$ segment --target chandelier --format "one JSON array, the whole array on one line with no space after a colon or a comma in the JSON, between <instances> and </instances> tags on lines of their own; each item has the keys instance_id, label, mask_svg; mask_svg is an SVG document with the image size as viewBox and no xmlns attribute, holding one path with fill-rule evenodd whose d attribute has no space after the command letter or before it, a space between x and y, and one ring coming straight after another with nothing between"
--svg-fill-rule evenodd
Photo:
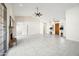
<instances>
[{"instance_id":1,"label":"chandelier","mask_svg":"<svg viewBox=\"0 0 79 59\"><path fill-rule=\"evenodd\" d=\"M39 12L38 6L36 9L35 16L39 17L43 15Z\"/></svg>"}]
</instances>

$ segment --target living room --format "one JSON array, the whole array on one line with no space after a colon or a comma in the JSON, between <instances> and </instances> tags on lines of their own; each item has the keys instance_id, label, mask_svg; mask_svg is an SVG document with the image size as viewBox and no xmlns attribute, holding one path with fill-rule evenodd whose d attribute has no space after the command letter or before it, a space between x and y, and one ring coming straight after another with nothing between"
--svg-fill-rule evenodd
<instances>
[{"instance_id":1,"label":"living room","mask_svg":"<svg viewBox=\"0 0 79 59\"><path fill-rule=\"evenodd\" d=\"M78 49L79 49L78 45L79 40L78 31L79 33L79 28L77 27L78 25L79 19L78 21L79 17L79 3L5 3L0 5L3 6L5 5L7 9L6 11L7 13L7 25L6 27L7 31L5 29L5 32L7 32L6 42L7 42L6 45L6 50L4 47L0 47L2 48L8 52L4 52L3 55L10 56L64 56L62 55L66 56L77 55L75 56L79 55ZM4 46L5 46L5 44L1 45ZM2 21L2 18L1 19ZM25 51L26 50L28 51Z\"/></svg>"}]
</instances>

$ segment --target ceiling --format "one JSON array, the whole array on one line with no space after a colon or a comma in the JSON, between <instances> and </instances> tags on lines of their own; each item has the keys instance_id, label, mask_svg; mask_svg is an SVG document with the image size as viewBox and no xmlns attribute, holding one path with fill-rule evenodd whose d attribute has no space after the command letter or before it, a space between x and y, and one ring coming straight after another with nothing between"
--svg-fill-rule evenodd
<instances>
[{"instance_id":1,"label":"ceiling","mask_svg":"<svg viewBox=\"0 0 79 59\"><path fill-rule=\"evenodd\" d=\"M17 16L34 16L34 12L37 10L34 8L39 7L39 11L43 14L42 18L45 19L50 19L54 18L61 19L65 19L65 11L69 9L70 8L74 7L79 6L79 4L77 3L23 3L25 4L21 3L15 3L11 4L13 8L14 15Z\"/></svg>"}]
</instances>

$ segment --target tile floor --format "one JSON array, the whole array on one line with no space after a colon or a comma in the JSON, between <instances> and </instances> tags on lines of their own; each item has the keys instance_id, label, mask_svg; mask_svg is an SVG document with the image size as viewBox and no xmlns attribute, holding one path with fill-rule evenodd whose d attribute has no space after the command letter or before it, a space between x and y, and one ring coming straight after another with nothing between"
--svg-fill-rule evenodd
<instances>
[{"instance_id":1,"label":"tile floor","mask_svg":"<svg viewBox=\"0 0 79 59\"><path fill-rule=\"evenodd\" d=\"M53 36L49 35L46 35L44 36L40 34L36 34L36 35L29 36L28 38L23 39L19 39L17 43L17 46L12 47L14 48L9 49L8 54L7 52L7 56L79 56L79 42L78 42L67 40L66 39L61 37L55 36L51 35Z\"/></svg>"}]
</instances>

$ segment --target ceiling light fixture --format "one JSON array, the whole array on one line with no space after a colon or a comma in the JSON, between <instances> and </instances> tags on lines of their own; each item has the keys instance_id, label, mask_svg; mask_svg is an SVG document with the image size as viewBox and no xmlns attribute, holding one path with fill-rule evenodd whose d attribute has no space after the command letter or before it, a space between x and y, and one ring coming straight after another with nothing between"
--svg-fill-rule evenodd
<instances>
[{"instance_id":1,"label":"ceiling light fixture","mask_svg":"<svg viewBox=\"0 0 79 59\"><path fill-rule=\"evenodd\" d=\"M39 12L38 6L36 9L35 15L39 17L43 15Z\"/></svg>"}]
</instances>

